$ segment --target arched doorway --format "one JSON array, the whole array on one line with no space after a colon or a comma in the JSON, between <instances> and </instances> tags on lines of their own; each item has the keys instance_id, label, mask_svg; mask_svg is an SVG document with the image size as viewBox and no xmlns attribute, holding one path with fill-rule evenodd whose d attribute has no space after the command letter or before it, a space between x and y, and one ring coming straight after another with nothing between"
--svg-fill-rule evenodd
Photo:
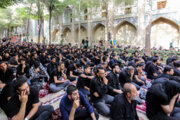
<instances>
[{"instance_id":1,"label":"arched doorway","mask_svg":"<svg viewBox=\"0 0 180 120\"><path fill-rule=\"evenodd\" d=\"M151 47L157 47L157 48L161 47L167 49L170 47L170 43L173 42L173 46L176 47L178 47L179 35L179 29L178 25L174 22L166 18L161 17L157 19L152 22L151 35Z\"/></svg>"},{"instance_id":2,"label":"arched doorway","mask_svg":"<svg viewBox=\"0 0 180 120\"><path fill-rule=\"evenodd\" d=\"M127 21L124 21L122 22L118 25L116 26L115 31L115 37L118 42L118 44L123 45L133 45L135 43L136 37L136 27L134 25Z\"/></svg>"},{"instance_id":3,"label":"arched doorway","mask_svg":"<svg viewBox=\"0 0 180 120\"><path fill-rule=\"evenodd\" d=\"M93 43L98 44L100 40L105 40L105 26L102 24L97 24L94 28L92 33L93 37Z\"/></svg>"},{"instance_id":4,"label":"arched doorway","mask_svg":"<svg viewBox=\"0 0 180 120\"><path fill-rule=\"evenodd\" d=\"M82 26L81 25L80 32L80 41L79 41L81 44L82 39L86 39L87 35L87 30ZM78 43L79 30L79 28L77 28L76 31L76 40Z\"/></svg>"},{"instance_id":5,"label":"arched doorway","mask_svg":"<svg viewBox=\"0 0 180 120\"><path fill-rule=\"evenodd\" d=\"M74 42L72 38L71 30L69 28L65 28L63 32L64 40L65 45L66 44L72 42Z\"/></svg>"}]
</instances>

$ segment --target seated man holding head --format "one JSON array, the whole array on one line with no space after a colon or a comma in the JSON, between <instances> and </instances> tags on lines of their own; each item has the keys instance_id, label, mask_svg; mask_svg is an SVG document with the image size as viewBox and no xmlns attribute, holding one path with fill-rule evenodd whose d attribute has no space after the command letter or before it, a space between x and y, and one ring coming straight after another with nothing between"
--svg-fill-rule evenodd
<instances>
[{"instance_id":1,"label":"seated man holding head","mask_svg":"<svg viewBox=\"0 0 180 120\"><path fill-rule=\"evenodd\" d=\"M60 109L62 116L62 120L98 120L99 116L96 112L95 113L92 107L89 103L89 102L83 94L82 92L78 91L78 89L73 85L69 85L67 89L67 95L64 96L61 101L59 106L60 108Z\"/></svg>"}]
</instances>

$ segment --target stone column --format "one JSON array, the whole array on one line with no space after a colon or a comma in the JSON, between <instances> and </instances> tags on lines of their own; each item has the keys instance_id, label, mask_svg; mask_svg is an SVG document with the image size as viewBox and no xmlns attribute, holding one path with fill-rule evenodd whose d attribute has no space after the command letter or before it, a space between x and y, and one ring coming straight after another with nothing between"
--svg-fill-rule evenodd
<instances>
[{"instance_id":1,"label":"stone column","mask_svg":"<svg viewBox=\"0 0 180 120\"><path fill-rule=\"evenodd\" d=\"M180 25L179 27L179 32L178 30L179 34L178 45L179 50L180 48Z\"/></svg>"},{"instance_id":2,"label":"stone column","mask_svg":"<svg viewBox=\"0 0 180 120\"><path fill-rule=\"evenodd\" d=\"M71 31L72 37L73 40L71 41L76 42L75 37L75 17L74 19L73 15L75 15L75 9L76 8L72 7L72 16L71 15L72 19L72 27Z\"/></svg>"},{"instance_id":3,"label":"stone column","mask_svg":"<svg viewBox=\"0 0 180 120\"><path fill-rule=\"evenodd\" d=\"M62 39L62 36L61 36L63 33L63 21L62 23L63 19L61 14L59 17L59 29L58 27L59 31L59 38L58 36L59 40L58 38L58 43L60 43Z\"/></svg>"},{"instance_id":4,"label":"stone column","mask_svg":"<svg viewBox=\"0 0 180 120\"><path fill-rule=\"evenodd\" d=\"M91 15L92 9L90 8L88 8L88 15L87 28L87 36L89 41L89 45L93 44L92 43L92 36L91 38L92 34L91 26L92 20L92 13Z\"/></svg>"}]
</instances>

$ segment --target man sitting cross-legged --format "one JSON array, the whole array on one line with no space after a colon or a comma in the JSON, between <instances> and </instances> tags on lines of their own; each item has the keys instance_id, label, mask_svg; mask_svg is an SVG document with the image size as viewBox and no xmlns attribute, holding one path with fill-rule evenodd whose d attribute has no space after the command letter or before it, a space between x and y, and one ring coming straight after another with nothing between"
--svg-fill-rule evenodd
<instances>
[{"instance_id":1,"label":"man sitting cross-legged","mask_svg":"<svg viewBox=\"0 0 180 120\"><path fill-rule=\"evenodd\" d=\"M33 87L29 87L25 76L21 76L14 82L15 88L14 86L15 92L15 94L14 95L9 97L7 102L6 103L5 102L3 107L5 112L10 119L11 117L11 120L49 120L50 116L54 110L52 106L48 105L47 106L43 106L39 105L39 96L38 91L37 89Z\"/></svg>"},{"instance_id":2,"label":"man sitting cross-legged","mask_svg":"<svg viewBox=\"0 0 180 120\"><path fill-rule=\"evenodd\" d=\"M99 116L96 112L95 113L92 107L89 103L85 96L84 96L82 92L78 91L78 90L75 86L71 85L69 85L67 89L67 95L65 95L62 99L60 103L60 109L62 116L62 120L92 120L90 119L94 120L98 120Z\"/></svg>"}]
</instances>

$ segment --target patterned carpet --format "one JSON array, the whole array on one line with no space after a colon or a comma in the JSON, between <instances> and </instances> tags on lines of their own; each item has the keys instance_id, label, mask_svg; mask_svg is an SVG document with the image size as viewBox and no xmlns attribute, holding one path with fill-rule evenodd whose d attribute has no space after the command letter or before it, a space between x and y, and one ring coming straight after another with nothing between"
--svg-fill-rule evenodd
<instances>
[{"instance_id":1,"label":"patterned carpet","mask_svg":"<svg viewBox=\"0 0 180 120\"><path fill-rule=\"evenodd\" d=\"M59 104L61 99L65 93L63 90L56 93L50 94L49 94L46 96L40 99L40 100L42 103L42 105L51 105L53 106L55 110L52 116L52 120L59 120L61 115L60 116ZM142 105L138 105L137 107L138 115L144 120L148 120L145 114L146 106L145 108L146 104L145 106L145 102L144 100ZM105 117L101 115L100 114L100 119L98 120L109 120L109 118Z\"/></svg>"},{"instance_id":2,"label":"patterned carpet","mask_svg":"<svg viewBox=\"0 0 180 120\"><path fill-rule=\"evenodd\" d=\"M61 115L59 108L59 104L61 99L65 94L65 92L66 91L62 90L56 93L49 93L49 92L46 88L40 91L40 101L42 105L51 105L53 106L55 111L54 112L51 117L52 120L60 120L61 116ZM145 114L146 107L145 102L144 100L142 105L138 105L137 108L138 114L142 119L143 120L148 120ZM0 120L8 120L4 112L0 109ZM109 118L105 117L101 115L100 114L100 119L98 120L109 120Z\"/></svg>"}]
</instances>

